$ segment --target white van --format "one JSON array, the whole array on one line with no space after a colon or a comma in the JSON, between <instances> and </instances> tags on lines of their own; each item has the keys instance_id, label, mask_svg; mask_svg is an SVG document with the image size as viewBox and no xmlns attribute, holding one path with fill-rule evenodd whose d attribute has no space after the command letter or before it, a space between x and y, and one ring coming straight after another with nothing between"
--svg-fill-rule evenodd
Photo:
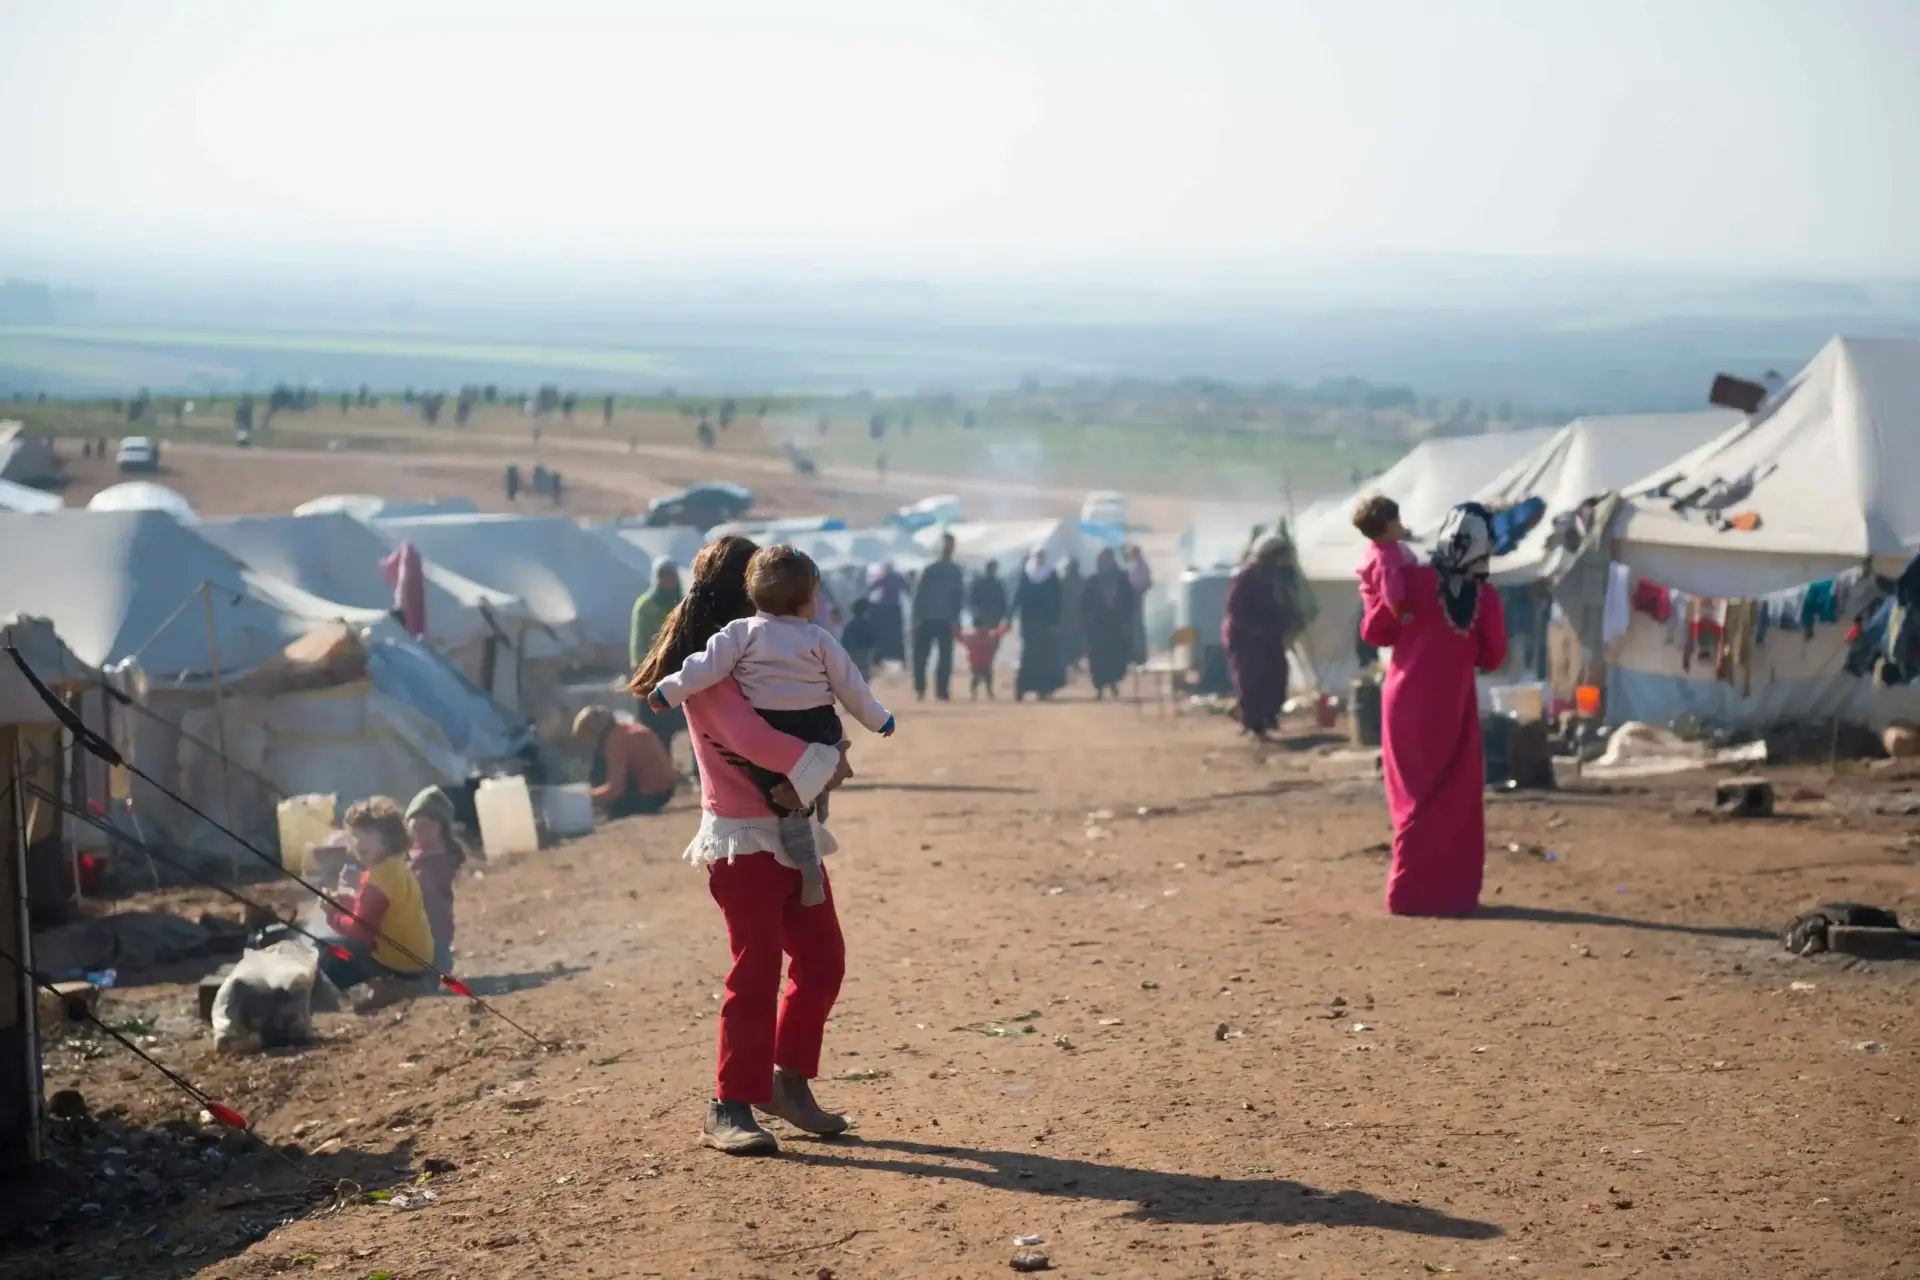
<instances>
[{"instance_id":1,"label":"white van","mask_svg":"<svg viewBox=\"0 0 1920 1280\"><path fill-rule=\"evenodd\" d=\"M147 437L129 437L123 439L118 446L116 461L117 469L124 473L149 473L159 471L159 451L155 441Z\"/></svg>"}]
</instances>

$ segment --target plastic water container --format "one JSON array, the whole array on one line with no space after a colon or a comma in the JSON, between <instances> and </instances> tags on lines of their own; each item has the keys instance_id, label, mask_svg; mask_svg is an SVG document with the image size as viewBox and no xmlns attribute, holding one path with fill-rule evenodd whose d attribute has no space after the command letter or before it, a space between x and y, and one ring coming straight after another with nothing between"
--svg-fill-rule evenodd
<instances>
[{"instance_id":1,"label":"plastic water container","mask_svg":"<svg viewBox=\"0 0 1920 1280\"><path fill-rule=\"evenodd\" d=\"M333 831L338 805L337 795L310 794L283 799L277 806L277 824L282 865L306 875L310 868L309 847L322 841Z\"/></svg>"},{"instance_id":2,"label":"plastic water container","mask_svg":"<svg viewBox=\"0 0 1920 1280\"><path fill-rule=\"evenodd\" d=\"M1540 683L1510 685L1492 689L1490 695L1495 713L1522 722L1537 722L1544 718L1546 686Z\"/></svg>"},{"instance_id":3,"label":"plastic water container","mask_svg":"<svg viewBox=\"0 0 1920 1280\"><path fill-rule=\"evenodd\" d=\"M584 783L539 787L536 796L540 824L551 837L564 838L590 834L595 828L595 819L588 787Z\"/></svg>"},{"instance_id":4,"label":"plastic water container","mask_svg":"<svg viewBox=\"0 0 1920 1280\"><path fill-rule=\"evenodd\" d=\"M524 778L517 776L483 778L476 789L475 806L483 847L489 857L539 851L539 837L530 790Z\"/></svg>"}]
</instances>

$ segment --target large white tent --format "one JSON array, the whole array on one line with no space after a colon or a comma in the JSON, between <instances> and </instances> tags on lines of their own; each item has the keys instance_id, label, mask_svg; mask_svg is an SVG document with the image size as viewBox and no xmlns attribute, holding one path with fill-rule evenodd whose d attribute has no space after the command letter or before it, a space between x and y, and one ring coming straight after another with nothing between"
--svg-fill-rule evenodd
<instances>
[{"instance_id":1,"label":"large white tent","mask_svg":"<svg viewBox=\"0 0 1920 1280\"><path fill-rule=\"evenodd\" d=\"M1611 527L1611 556L1637 576L1697 596L1749 599L1861 567L1896 575L1920 547L1920 341L1835 337L1760 414L1740 421L1703 446L1625 487L1626 500ZM1750 694L1684 665L1662 626L1636 612L1609 656L1608 717L1664 722L1686 711L1718 723L1755 727L1834 716L1877 726L1899 719L1920 719L1920 687L1877 687L1844 673L1845 624L1817 627L1814 635L1777 631L1755 652Z\"/></svg>"},{"instance_id":2,"label":"large white tent","mask_svg":"<svg viewBox=\"0 0 1920 1280\"><path fill-rule=\"evenodd\" d=\"M529 639L532 657L564 657L585 665L625 667L634 601L652 585L646 573L596 535L559 516L453 515L375 521L375 527L391 539L411 541L426 559L471 580L520 599L553 634Z\"/></svg>"},{"instance_id":3,"label":"large white tent","mask_svg":"<svg viewBox=\"0 0 1920 1280\"><path fill-rule=\"evenodd\" d=\"M0 559L0 611L33 614L49 619L80 659L101 668L132 659L155 682L208 674L216 662L226 674L241 672L278 655L285 645L305 632L308 625L268 599L238 561L161 511L63 511L32 515L0 513L0 543L11 551Z\"/></svg>"},{"instance_id":4,"label":"large white tent","mask_svg":"<svg viewBox=\"0 0 1920 1280\"><path fill-rule=\"evenodd\" d=\"M1545 502L1545 514L1516 550L1494 562L1495 580L1506 586L1552 577L1565 555L1551 539L1554 518L1576 510L1587 500L1613 493L1713 440L1741 420L1732 410L1713 409L1679 413L1582 417L1555 432L1476 494L1475 499L1490 506L1502 506L1537 497Z\"/></svg>"},{"instance_id":5,"label":"large white tent","mask_svg":"<svg viewBox=\"0 0 1920 1280\"><path fill-rule=\"evenodd\" d=\"M655 527L632 523L616 522L585 527L589 534L599 539L638 572L651 577L653 565L662 558L672 562L684 571L707 540L701 531L686 527Z\"/></svg>"},{"instance_id":6,"label":"large white tent","mask_svg":"<svg viewBox=\"0 0 1920 1280\"><path fill-rule=\"evenodd\" d=\"M1715 594L1752 594L1801 582L1868 559L1895 570L1920 547L1920 340L1833 338L1764 413L1736 424L1695 451L1626 487L1629 500L1615 528L1622 560L1677 588ZM1760 517L1758 529L1737 532L1710 518L1709 505L1726 514L1750 512ZM1735 496L1683 502L1689 496L1718 488Z\"/></svg>"},{"instance_id":7,"label":"large white tent","mask_svg":"<svg viewBox=\"0 0 1920 1280\"><path fill-rule=\"evenodd\" d=\"M391 607L393 596L380 564L399 544L361 521L341 512L303 516L257 516L205 521L195 531L254 570L324 600L364 610L383 611ZM476 582L424 557L427 639L470 678L495 690L497 696L512 692L512 679L488 679L488 641L498 637L514 647L534 615L519 598ZM322 608L322 618L340 616L336 608Z\"/></svg>"}]
</instances>

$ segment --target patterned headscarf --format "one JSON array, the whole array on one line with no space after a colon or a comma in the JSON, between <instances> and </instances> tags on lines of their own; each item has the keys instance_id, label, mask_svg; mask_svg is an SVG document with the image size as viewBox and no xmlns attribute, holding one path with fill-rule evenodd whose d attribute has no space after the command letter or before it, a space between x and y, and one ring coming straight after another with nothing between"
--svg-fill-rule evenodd
<instances>
[{"instance_id":1,"label":"patterned headscarf","mask_svg":"<svg viewBox=\"0 0 1920 1280\"><path fill-rule=\"evenodd\" d=\"M1436 535L1430 561L1438 576L1442 604L1452 624L1461 631L1469 630L1474 623L1481 585L1489 575L1492 552L1491 517L1486 508L1479 503L1464 503L1451 509Z\"/></svg>"}]
</instances>

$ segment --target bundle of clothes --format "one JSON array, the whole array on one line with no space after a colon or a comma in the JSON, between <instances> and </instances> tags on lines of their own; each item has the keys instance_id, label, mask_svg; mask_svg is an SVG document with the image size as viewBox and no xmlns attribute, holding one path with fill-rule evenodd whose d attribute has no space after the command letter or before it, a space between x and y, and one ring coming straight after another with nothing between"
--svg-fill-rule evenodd
<instances>
[{"instance_id":1,"label":"bundle of clothes","mask_svg":"<svg viewBox=\"0 0 1920 1280\"><path fill-rule=\"evenodd\" d=\"M1709 670L1722 682L1738 684L1744 697L1751 692L1751 670L1755 652L1764 648L1771 633L1793 632L1812 640L1819 625L1847 625L1848 648L1843 669L1857 677L1870 677L1884 685L1903 685L1920 676L1920 557L1916 557L1896 579L1857 569L1751 599L1696 596L1635 575L1622 563L1610 564L1603 616L1603 641L1610 643L1628 630L1633 612L1642 614L1665 626L1669 644L1681 650L1683 670Z\"/></svg>"}]
</instances>

